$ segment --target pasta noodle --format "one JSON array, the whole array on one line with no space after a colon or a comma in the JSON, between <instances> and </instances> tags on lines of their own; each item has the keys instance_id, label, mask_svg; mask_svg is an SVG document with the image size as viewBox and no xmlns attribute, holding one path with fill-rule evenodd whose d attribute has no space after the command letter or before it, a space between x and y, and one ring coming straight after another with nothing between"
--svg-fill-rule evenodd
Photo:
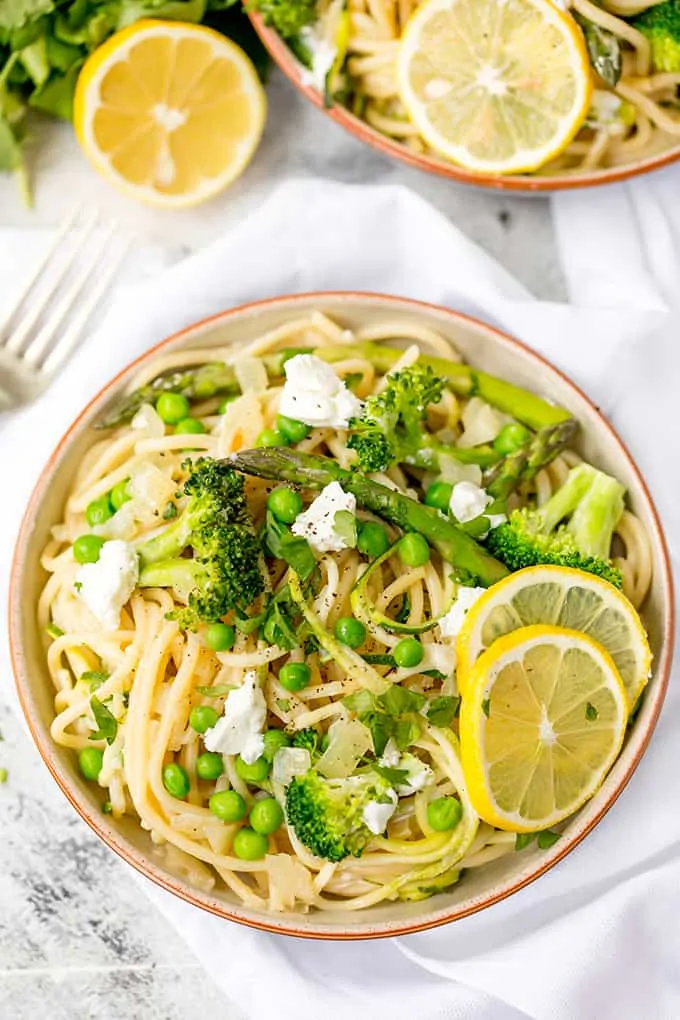
<instances>
[{"instance_id":1,"label":"pasta noodle","mask_svg":"<svg viewBox=\"0 0 680 1020\"><path fill-rule=\"evenodd\" d=\"M207 430L201 434L168 433L150 409L93 444L73 481L66 507L41 560L48 577L37 610L55 696L54 741L76 751L95 746L104 753L98 783L106 792L106 808L116 820L125 814L137 818L168 866L204 891L220 883L245 905L262 910L359 910L389 899L422 896L453 883L464 870L485 865L514 849L514 836L482 824L467 850L459 851L457 830L436 833L427 821L427 804L436 795L466 796L459 759L447 732L424 719L412 750L433 772L433 785L401 799L384 836L375 836L362 856L330 862L312 856L286 824L268 836L268 854L259 860L245 860L232 852L239 823L225 823L209 810L209 797L215 792L234 789L251 809L259 793L240 776L233 756L225 756L225 772L214 782L196 778L202 738L188 723L192 707L209 706L219 713L247 670L255 670L263 686L270 726L284 727L291 734L312 726L326 734L331 723L348 717L342 699L363 686L334 660L312 654L310 685L295 693L282 686L277 674L283 658L298 662L302 653L265 642L257 633L237 631L232 650L212 651L197 631L181 631L170 615L183 600L169 588L138 588L122 611L118 630L99 627L74 588L78 567L72 543L89 528L84 517L88 505L128 478L138 494L94 530L104 539L121 536L134 543L159 531L158 511L146 513L144 500L170 501L187 476L187 459L224 456L256 440L252 430L274 427L281 387L271 386L259 392L247 391L220 413L218 397L208 397L195 408ZM419 346L407 352L406 364L422 350L460 360L448 341L429 328L388 322L352 333L320 314L312 314L256 340L238 354L239 363L285 348L394 339ZM401 603L411 626L444 614L453 597L450 567L435 553L426 565L409 568L387 560L373 578L375 606L382 614ZM330 632L340 618L352 616L351 593L365 566L358 550L351 548L321 555L313 609ZM615 552L629 597L640 606L650 584L648 536L639 520L627 509L617 527ZM432 627L421 634L425 655L422 669L402 670L397 679L405 689L429 695L455 693L452 677L431 666L445 647ZM171 369L235 358L231 347L164 353L141 370L134 388ZM406 0L391 8L382 0L353 0L358 24L369 25L376 39L389 36L408 12ZM544 503L580 458L568 451L539 474L520 498ZM335 365L340 376L354 377L360 397L376 391L382 382L372 363L353 354ZM435 425L459 436L469 401L447 392L430 414ZM299 443L300 450L348 458L342 433L318 427ZM185 800L172 796L162 781L165 764L180 764L192 780ZM262 525L270 485L249 478L246 496L257 529ZM369 632L368 654L390 655L400 635L377 625ZM114 738L94 737L93 694L117 721ZM379 479L403 492L417 482L407 471L395 467ZM270 580L276 588L285 578L285 564L276 563ZM389 675L392 666L375 664L380 675Z\"/></svg>"}]
</instances>

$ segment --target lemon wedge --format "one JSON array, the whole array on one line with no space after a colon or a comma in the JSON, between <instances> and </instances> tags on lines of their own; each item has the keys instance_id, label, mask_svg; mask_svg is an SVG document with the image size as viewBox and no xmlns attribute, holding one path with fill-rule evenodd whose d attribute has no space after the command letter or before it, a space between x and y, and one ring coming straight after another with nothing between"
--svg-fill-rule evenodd
<instances>
[{"instance_id":1,"label":"lemon wedge","mask_svg":"<svg viewBox=\"0 0 680 1020\"><path fill-rule=\"evenodd\" d=\"M462 762L471 802L482 819L497 828L518 832L540 831L558 823L579 809L599 788L620 751L627 727L628 701L618 672L609 654L584 634L559 628L536 626L520 629L496 641L475 663L460 708L460 733Z\"/></svg>"},{"instance_id":2,"label":"lemon wedge","mask_svg":"<svg viewBox=\"0 0 680 1020\"><path fill-rule=\"evenodd\" d=\"M414 12L401 39L397 63L398 90L407 111L428 144L445 157L473 171L502 174L536 170L564 150L575 135L588 113L592 91L592 77L583 35L575 20L550 0L425 0Z\"/></svg>"},{"instance_id":3,"label":"lemon wedge","mask_svg":"<svg viewBox=\"0 0 680 1020\"><path fill-rule=\"evenodd\" d=\"M581 632L604 647L613 660L626 690L631 711L649 678L652 655L639 615L631 604L619 590L597 576L574 569L554 566L536 566L517 571L491 587L474 604L467 614L456 641L458 686L462 693L466 689L470 672L478 657L504 635L523 627L539 624L556 626Z\"/></svg>"},{"instance_id":4,"label":"lemon wedge","mask_svg":"<svg viewBox=\"0 0 680 1020\"><path fill-rule=\"evenodd\" d=\"M253 64L238 46L210 28L184 23L142 20L112 36L88 58L78 79L74 105L74 123L78 139L89 160L108 180L139 200L164 207L186 207L206 200L230 184L246 167L260 141L266 114L266 98Z\"/></svg>"}]
</instances>

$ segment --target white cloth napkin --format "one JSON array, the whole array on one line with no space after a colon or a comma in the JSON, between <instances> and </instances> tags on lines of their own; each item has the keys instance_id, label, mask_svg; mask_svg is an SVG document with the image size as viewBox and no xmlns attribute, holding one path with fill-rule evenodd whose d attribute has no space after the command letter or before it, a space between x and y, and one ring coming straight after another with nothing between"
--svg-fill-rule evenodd
<instances>
[{"instance_id":1,"label":"white cloth napkin","mask_svg":"<svg viewBox=\"0 0 680 1020\"><path fill-rule=\"evenodd\" d=\"M680 270L680 222L672 222L664 206L673 204L672 177L660 175L644 187L597 192L590 200L567 196L555 202L556 222L574 305L540 302L422 200L402 188L353 186L310 180L286 182L247 222L201 253L147 281L121 290L102 326L41 401L7 419L0 430L0 451L15 475L12 492L3 493L3 515L14 530L30 486L61 431L98 386L145 347L198 318L249 299L312 289L361 289L394 293L440 302L500 325L544 353L588 390L614 422L639 458L665 521L676 567L680 550L680 518L676 494L680 436L675 410L680 374L680 348L674 336L676 284ZM284 1020L354 1020L358 1017L415 1020L678 1020L680 1012L680 806L677 791L676 734L680 725L680 676L676 675L653 742L626 792L588 840L542 880L486 912L429 933L366 945L305 942L251 931L203 914L141 879L144 890L186 940L227 995L252 1020L274 1015ZM0 683L10 675L3 644Z\"/></svg>"}]
</instances>

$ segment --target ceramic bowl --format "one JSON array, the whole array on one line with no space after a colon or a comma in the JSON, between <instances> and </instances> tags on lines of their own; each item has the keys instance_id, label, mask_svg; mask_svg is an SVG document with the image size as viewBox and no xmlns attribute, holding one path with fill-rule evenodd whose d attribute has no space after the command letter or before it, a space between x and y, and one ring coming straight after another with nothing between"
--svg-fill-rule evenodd
<instances>
[{"instance_id":1,"label":"ceramic bowl","mask_svg":"<svg viewBox=\"0 0 680 1020\"><path fill-rule=\"evenodd\" d=\"M251 11L249 16L260 38L273 60L305 98L353 136L377 150L385 156L421 170L456 181L486 189L519 194L543 194L619 182L650 172L680 160L680 144L651 153L629 164L609 168L567 172L556 172L549 175L509 175L476 173L431 154L413 152L404 145L377 130L339 104L327 106L321 92L304 81L301 66L284 40L272 29L265 25L261 15Z\"/></svg>"},{"instance_id":2,"label":"ceramic bowl","mask_svg":"<svg viewBox=\"0 0 680 1020\"><path fill-rule=\"evenodd\" d=\"M411 933L446 923L491 906L541 876L569 853L603 817L627 784L650 740L662 703L670 669L673 633L672 580L663 532L642 475L618 436L587 397L560 372L521 343L476 320L442 308L393 297L356 293L320 293L278 298L233 309L196 324L167 339L131 364L95 396L64 435L43 471L30 500L16 546L10 590L10 631L12 658L19 696L34 740L53 777L76 810L108 846L151 880L197 907L255 928L302 937L357 939ZM54 744L50 736L54 694L37 630L36 603L46 577L38 562L52 525L59 520L76 467L95 437L91 426L111 401L121 395L134 375L162 350L243 343L313 309L320 309L349 328L390 321L397 331L411 322L429 326L451 340L470 363L539 392L570 409L581 423L580 449L583 455L625 483L632 508L642 519L650 535L654 570L653 584L644 610L654 655L653 675L620 757L596 796L570 821L561 839L548 851L529 849L469 873L451 890L421 902L385 904L354 915L318 911L305 915L266 915L241 906L224 888L207 893L191 888L180 874L173 873L141 827L132 818L114 822L100 811L101 792L81 778L74 752Z\"/></svg>"}]
</instances>

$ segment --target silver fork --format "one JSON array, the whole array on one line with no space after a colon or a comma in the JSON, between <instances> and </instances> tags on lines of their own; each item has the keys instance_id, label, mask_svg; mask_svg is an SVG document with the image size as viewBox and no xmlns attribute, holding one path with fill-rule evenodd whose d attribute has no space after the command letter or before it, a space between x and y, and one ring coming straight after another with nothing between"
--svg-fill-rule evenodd
<instances>
[{"instance_id":1,"label":"silver fork","mask_svg":"<svg viewBox=\"0 0 680 1020\"><path fill-rule=\"evenodd\" d=\"M45 389L76 348L92 315L108 294L131 242L131 238L119 236L116 224L102 224L98 212L90 214L81 220L75 211L63 222L50 246L31 271L0 322L0 412L29 402Z\"/></svg>"}]
</instances>

